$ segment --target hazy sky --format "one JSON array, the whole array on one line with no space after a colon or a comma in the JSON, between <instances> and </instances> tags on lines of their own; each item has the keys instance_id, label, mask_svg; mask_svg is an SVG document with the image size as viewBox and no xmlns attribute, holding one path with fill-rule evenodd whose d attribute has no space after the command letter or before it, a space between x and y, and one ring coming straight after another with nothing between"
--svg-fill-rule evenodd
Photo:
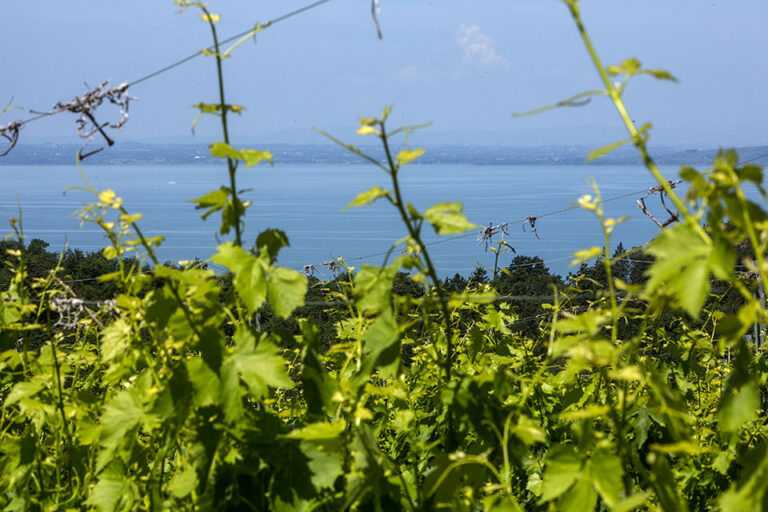
<instances>
[{"instance_id":1,"label":"hazy sky","mask_svg":"<svg viewBox=\"0 0 768 512\"><path fill-rule=\"evenodd\" d=\"M382 41L377 39L368 0L336 0L259 33L257 44L245 43L225 65L228 102L245 105L248 110L234 121L233 130L243 136L270 142L283 137L316 142L310 127L353 127L358 116L377 114L385 104L394 104L393 123L433 121L432 135L446 141L482 143L483 132L468 135L457 130L493 130L508 145L611 142L611 137L623 136L615 113L606 101L522 119L511 119L511 112L533 108L600 85L564 5L556 0L381 0ZM668 69L681 80L676 84L640 77L633 82L625 98L637 123L654 122L653 141L667 143L740 145L768 144L766 86L768 79L767 39L768 1L755 0L583 0L584 19L606 64L635 56L648 66ZM85 87L111 78L113 84L132 80L210 44L208 28L191 9L179 17L172 0L3 0L0 35L3 52L0 97L4 104L12 95L18 105L41 111L84 92ZM215 118L202 119L195 139L188 133L196 102L216 102L214 59L202 57L129 91L140 99L131 106L131 119L117 140L183 136L191 142L207 142L218 136ZM294 0L210 0L210 8L223 16L218 26L222 38L283 14L309 2ZM22 138L62 136L75 143L73 115L65 114L26 126ZM115 120L117 113L106 108L99 118ZM0 118L2 124L18 116L13 113Z\"/></svg>"}]
</instances>

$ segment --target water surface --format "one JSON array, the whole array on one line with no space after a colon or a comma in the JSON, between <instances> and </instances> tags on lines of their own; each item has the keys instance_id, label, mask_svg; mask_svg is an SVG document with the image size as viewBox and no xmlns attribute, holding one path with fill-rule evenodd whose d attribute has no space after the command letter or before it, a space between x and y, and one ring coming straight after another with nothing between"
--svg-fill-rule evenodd
<instances>
[{"instance_id":1,"label":"water surface","mask_svg":"<svg viewBox=\"0 0 768 512\"><path fill-rule=\"evenodd\" d=\"M554 272L567 273L570 253L602 242L602 235L594 216L579 209L541 218L542 214L570 207L580 195L592 192L588 180L595 179L605 199L647 189L655 184L645 168L630 166L479 166L458 164L412 165L401 170L403 195L421 210L441 201L461 201L468 219L482 225L516 222L535 215L538 239L528 226L510 225L507 240L519 254L541 256ZM247 214L246 238L251 244L261 229L278 227L287 233L292 245L281 253L280 264L298 269L339 256L350 259L385 251L406 233L396 212L385 200L366 208L341 211L355 195L376 184L389 189L388 176L369 165L318 165L305 164L256 167L238 174L240 188L250 189L242 196L253 203ZM98 166L85 166L87 176L97 188L112 188L123 198L128 211L145 214L140 224L147 236L165 235L166 240L158 252L162 260L209 258L217 244L218 217L202 221L189 200L220 186L228 180L224 167L202 165ZM83 184L74 166L1 166L2 186L0 193L0 217L17 216L20 202L26 236L42 238L58 250L65 244L87 250L102 249L107 243L96 225L82 224L74 212L94 199L85 192L64 189ZM434 245L430 250L441 274L470 273L479 264L493 266L493 255L472 236ZM616 229L614 239L628 247L645 243L659 230L636 206L637 195L605 204L608 216L630 216L630 220ZM656 196L646 201L661 220L667 217ZM661 169L668 178L676 178L677 168L667 167ZM432 243L439 239L429 227L425 227L426 239ZM501 264L508 265L514 254L502 254ZM381 264L382 255L363 260Z\"/></svg>"}]
</instances>

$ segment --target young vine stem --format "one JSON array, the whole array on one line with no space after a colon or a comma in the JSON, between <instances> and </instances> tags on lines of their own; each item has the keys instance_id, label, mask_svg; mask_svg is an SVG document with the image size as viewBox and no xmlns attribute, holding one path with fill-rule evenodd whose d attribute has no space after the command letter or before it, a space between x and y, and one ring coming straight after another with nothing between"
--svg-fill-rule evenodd
<instances>
[{"instance_id":1,"label":"young vine stem","mask_svg":"<svg viewBox=\"0 0 768 512\"><path fill-rule=\"evenodd\" d=\"M202 335L192 316L192 314L187 305L182 298L175 282L171 280L169 282L169 287L173 295L180 307L188 323L198 339L202 339ZM140 228L134 222L131 226L139 239L142 245L147 251L149 257L155 265L156 267L161 265L161 263L157 258L151 245L147 240ZM119 210L122 214L127 216L129 215L126 209L122 206L120 206Z\"/></svg>"},{"instance_id":2,"label":"young vine stem","mask_svg":"<svg viewBox=\"0 0 768 512\"><path fill-rule=\"evenodd\" d=\"M397 174L399 169L394 160L389 144L384 119L379 122L381 130L381 137L389 169L388 173L391 177L395 199L393 204L397 209L411 237L418 245L420 254L427 267L427 272L436 290L442 313L446 337L446 353L444 363L446 386L450 385L452 374L453 346L453 330L451 324L451 318L445 294L425 243L421 239L419 231L408 216L402 197ZM453 416L448 410L447 415L447 443L450 450L455 446Z\"/></svg>"},{"instance_id":3,"label":"young vine stem","mask_svg":"<svg viewBox=\"0 0 768 512\"><path fill-rule=\"evenodd\" d=\"M450 313L444 292L435 268L426 247L417 230L409 217L404 205L397 176L398 168L395 164L389 145L384 120L380 121L381 135L388 164L390 169L389 173L391 177L395 198L394 205L398 210L410 236L416 243L427 267L427 272L437 292L440 305L442 311L447 340L444 367L447 384L451 381L452 371L453 349L452 345L453 337L453 332L450 319Z\"/></svg>"},{"instance_id":4,"label":"young vine stem","mask_svg":"<svg viewBox=\"0 0 768 512\"><path fill-rule=\"evenodd\" d=\"M201 5L200 8L205 13L205 17L210 27L214 43L214 55L216 60L221 118L222 130L225 144L230 145L227 115L228 111L225 99L224 85L222 65L222 61L217 33L215 26L215 22L206 7ZM241 212L241 203L238 196L235 177L237 166L231 158L227 156L227 161L231 192L233 205L235 210L236 222L234 223L235 235L235 245L242 246L242 237L240 220Z\"/></svg>"},{"instance_id":5,"label":"young vine stem","mask_svg":"<svg viewBox=\"0 0 768 512\"><path fill-rule=\"evenodd\" d=\"M635 126L621 97L621 89L614 86L592 42L582 21L579 5L579 0L564 0L577 27L582 40L608 94L631 137L636 148L640 154L645 166L651 173L682 215L703 239L709 240L708 236L696 218L688 209L669 183L661 173L650 155L644 139ZM759 268L759 273L764 287L768 286L768 276L764 268L762 255L758 254L758 247L754 246ZM746 222L748 234L753 245L757 241L751 222ZM745 219L748 219L748 211L744 209ZM739 290L749 299L743 288Z\"/></svg>"},{"instance_id":6,"label":"young vine stem","mask_svg":"<svg viewBox=\"0 0 768 512\"><path fill-rule=\"evenodd\" d=\"M640 154L645 166L651 173L685 219L695 226L700 235L706 237L704 231L694 217L688 210L683 202L677 195L659 170L649 153L645 142L641 134L637 129L622 99L620 90L615 87L610 78L603 63L599 57L582 21L579 6L579 0L565 0L571 15L578 29L579 33L593 64L599 75L608 94L631 137L636 148Z\"/></svg>"}]
</instances>

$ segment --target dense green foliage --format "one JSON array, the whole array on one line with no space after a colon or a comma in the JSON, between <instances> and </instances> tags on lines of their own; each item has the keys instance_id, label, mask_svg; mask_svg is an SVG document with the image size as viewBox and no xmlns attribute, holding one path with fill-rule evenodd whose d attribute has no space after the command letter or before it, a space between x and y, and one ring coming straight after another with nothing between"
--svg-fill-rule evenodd
<instances>
[{"instance_id":1,"label":"dense green foliage","mask_svg":"<svg viewBox=\"0 0 768 512\"><path fill-rule=\"evenodd\" d=\"M741 164L734 152L721 153L707 171L682 168L688 196L679 198L658 172L646 150L647 128L636 130L622 102L623 87L634 74L670 79L668 72L642 69L636 59L606 68L599 61L581 22L577 0L565 0L606 88L600 92L615 104L648 168L678 210L681 220L666 229L641 252L612 249L611 233L620 219L605 218L599 190L578 200L603 228L604 245L574 254L575 265L597 259L564 282L533 259L493 272L440 280L422 238L422 228L448 235L473 229L458 203L440 203L420 212L400 194L399 175L423 150L390 151L390 139L415 127L387 130L388 108L377 118L361 118L359 133L379 139L386 157L383 163L348 145L343 146L374 164L386 181L352 199L353 208L387 200L403 219L404 235L382 265L353 269L339 260L335 277L323 283L278 265L280 249L288 244L287 234L273 229L259 234L253 247L245 246L244 202L236 183L237 170L271 160L270 152L229 145L226 114L243 109L225 102L220 62L231 52L207 52L216 62L220 80L220 102L198 105L201 114L221 117L224 141L211 144L211 154L226 160L230 183L192 201L206 218L220 214L220 233L232 238L219 246L210 260L230 271L222 277L196 261L173 266L156 261L154 249L163 240L142 235L139 215L130 213L113 190L97 190L82 176L95 201L81 211L81 218L102 228L109 242L100 256L70 251L55 259L40 242L24 243L19 220L11 220L19 242L6 245L0 308L0 506L8 510L487 510L761 510L768 497L768 457L763 404L768 374L764 352L746 343L745 334L766 320L766 309L757 293L768 285L768 213L746 197L742 185L757 187L764 198L761 167ZM216 41L215 17L201 3L176 0L177 5L200 7ZM506 296L535 295L547 288L552 299L533 304ZM91 281L70 281L100 274L97 288L77 288Z\"/></svg>"}]
</instances>

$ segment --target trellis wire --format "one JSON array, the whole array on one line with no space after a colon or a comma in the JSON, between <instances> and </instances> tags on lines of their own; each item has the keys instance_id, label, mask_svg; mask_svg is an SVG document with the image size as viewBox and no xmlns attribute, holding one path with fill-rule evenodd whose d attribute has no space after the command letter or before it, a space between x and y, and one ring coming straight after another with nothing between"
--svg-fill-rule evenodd
<instances>
[{"instance_id":1,"label":"trellis wire","mask_svg":"<svg viewBox=\"0 0 768 512\"><path fill-rule=\"evenodd\" d=\"M58 102L50 112L31 112L37 115L25 120L17 120L5 125L0 125L0 136L9 140L10 144L3 153L0 153L0 157L4 156L12 150L19 138L19 132L22 127L33 122L77 108L77 104L69 105L70 102ZM122 83L118 86L124 92L129 88L145 81L152 79L173 69L205 53L215 51L215 47L211 46L204 50L201 50L132 81ZM315 8L333 0L319 0L275 18L268 22L270 26ZM221 40L219 44L223 45L239 39L250 33L254 30L250 29ZM94 124L97 132L99 125L93 119L88 119ZM72 101L78 104L77 100L87 97L88 93ZM109 144L110 139L102 133ZM121 121L123 125L126 118Z\"/></svg>"}]
</instances>

